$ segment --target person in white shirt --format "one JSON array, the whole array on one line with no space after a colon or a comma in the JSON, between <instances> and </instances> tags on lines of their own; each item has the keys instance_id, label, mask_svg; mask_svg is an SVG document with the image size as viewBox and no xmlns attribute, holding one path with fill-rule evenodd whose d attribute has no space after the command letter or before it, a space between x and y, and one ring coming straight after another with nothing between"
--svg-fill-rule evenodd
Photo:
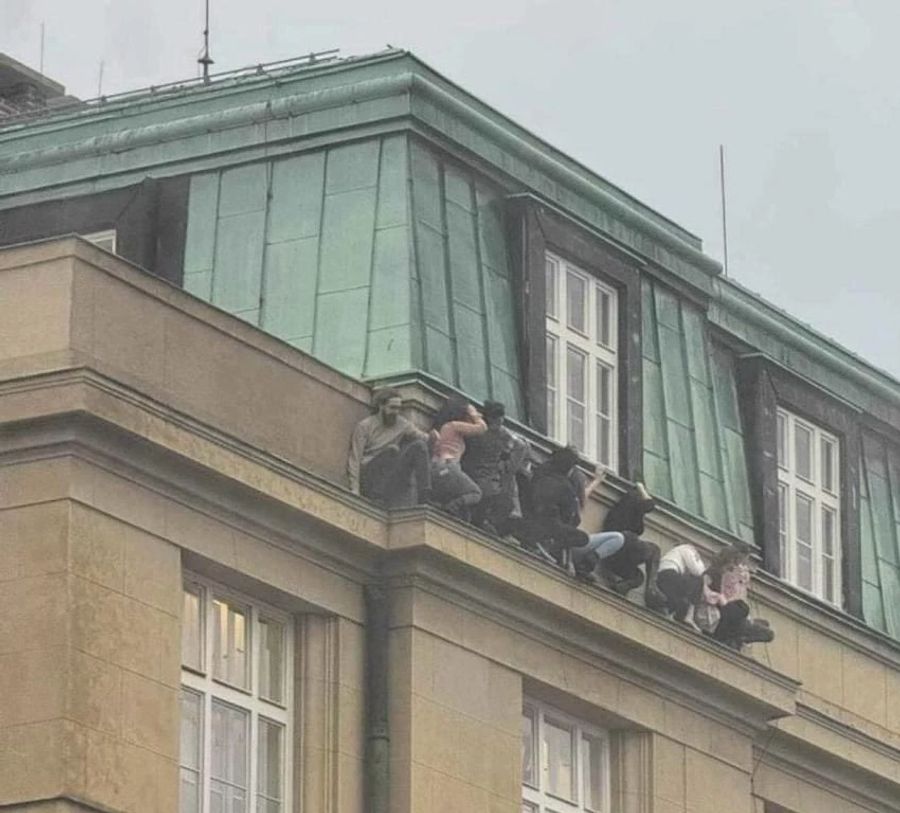
<instances>
[{"instance_id":1,"label":"person in white shirt","mask_svg":"<svg viewBox=\"0 0 900 813\"><path fill-rule=\"evenodd\" d=\"M689 544L682 544L673 548L661 557L657 579L657 585L666 598L669 609L676 621L685 622L688 611L693 605L704 603L717 606L725 603L724 597L711 589L709 576L706 574L707 568L696 548Z\"/></svg>"}]
</instances>

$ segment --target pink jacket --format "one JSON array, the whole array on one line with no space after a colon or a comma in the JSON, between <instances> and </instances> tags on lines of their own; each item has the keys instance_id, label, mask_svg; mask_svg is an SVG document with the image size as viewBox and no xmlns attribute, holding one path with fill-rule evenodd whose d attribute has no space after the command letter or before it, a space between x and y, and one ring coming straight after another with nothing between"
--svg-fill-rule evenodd
<instances>
[{"instance_id":1,"label":"pink jacket","mask_svg":"<svg viewBox=\"0 0 900 813\"><path fill-rule=\"evenodd\" d=\"M465 438L482 434L487 431L487 426L483 419L479 418L475 422L458 421L451 421L444 424L439 431L433 450L433 458L440 461L447 460L459 461L465 450Z\"/></svg>"}]
</instances>

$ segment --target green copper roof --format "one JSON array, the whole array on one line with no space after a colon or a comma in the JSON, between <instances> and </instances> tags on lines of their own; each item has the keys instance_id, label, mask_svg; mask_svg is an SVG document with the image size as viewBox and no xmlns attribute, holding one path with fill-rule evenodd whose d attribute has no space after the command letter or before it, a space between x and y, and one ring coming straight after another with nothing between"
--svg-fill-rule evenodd
<instances>
[{"instance_id":1,"label":"green copper roof","mask_svg":"<svg viewBox=\"0 0 900 813\"><path fill-rule=\"evenodd\" d=\"M680 507L753 544L754 538L742 425L739 412L733 362L728 352L711 344L705 318L701 311L645 278L642 285L643 327L644 475L650 491L673 502Z\"/></svg>"},{"instance_id":2,"label":"green copper roof","mask_svg":"<svg viewBox=\"0 0 900 813\"><path fill-rule=\"evenodd\" d=\"M513 306L500 190L457 165L446 165L427 149L403 136L390 136L192 176L184 268L185 289L309 352L351 376L377 378L421 369L481 400L494 397L505 402L514 416L522 414Z\"/></svg>"},{"instance_id":3,"label":"green copper roof","mask_svg":"<svg viewBox=\"0 0 900 813\"><path fill-rule=\"evenodd\" d=\"M900 454L871 435L864 435L860 490L860 513L863 581L863 604L865 620L872 626L900 640Z\"/></svg>"}]
</instances>

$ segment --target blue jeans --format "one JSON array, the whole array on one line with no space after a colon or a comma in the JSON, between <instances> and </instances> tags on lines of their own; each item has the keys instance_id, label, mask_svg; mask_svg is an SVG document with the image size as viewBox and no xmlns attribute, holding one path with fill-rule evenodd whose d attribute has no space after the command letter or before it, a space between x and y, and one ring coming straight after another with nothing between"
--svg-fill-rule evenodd
<instances>
[{"instance_id":1,"label":"blue jeans","mask_svg":"<svg viewBox=\"0 0 900 813\"><path fill-rule=\"evenodd\" d=\"M571 549L572 561L578 571L592 571L598 561L610 557L621 549L625 543L625 538L623 533L615 531L609 531L590 534L586 545Z\"/></svg>"}]
</instances>

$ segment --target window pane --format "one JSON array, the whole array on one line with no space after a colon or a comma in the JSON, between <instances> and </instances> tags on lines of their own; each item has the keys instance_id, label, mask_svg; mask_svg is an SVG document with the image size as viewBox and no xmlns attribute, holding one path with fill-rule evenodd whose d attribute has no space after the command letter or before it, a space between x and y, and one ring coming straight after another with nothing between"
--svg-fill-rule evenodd
<instances>
[{"instance_id":1,"label":"window pane","mask_svg":"<svg viewBox=\"0 0 900 813\"><path fill-rule=\"evenodd\" d=\"M789 468L789 462L787 458L787 451L788 447L787 438L787 416L783 413L779 412L777 415L777 451L778 465L783 468Z\"/></svg>"},{"instance_id":2,"label":"window pane","mask_svg":"<svg viewBox=\"0 0 900 813\"><path fill-rule=\"evenodd\" d=\"M779 530L780 554L780 573L782 577L786 577L788 573L787 561L788 563L788 529L790 526L788 493L788 487L783 483L778 483Z\"/></svg>"},{"instance_id":3,"label":"window pane","mask_svg":"<svg viewBox=\"0 0 900 813\"><path fill-rule=\"evenodd\" d=\"M280 703L284 701L284 665L285 631L284 625L276 621L265 618L260 618L259 669L259 691L261 697Z\"/></svg>"},{"instance_id":4,"label":"window pane","mask_svg":"<svg viewBox=\"0 0 900 813\"><path fill-rule=\"evenodd\" d=\"M536 761L535 756L536 734L535 711L528 707L524 707L522 717L522 769L523 783L535 788L537 787Z\"/></svg>"},{"instance_id":5,"label":"window pane","mask_svg":"<svg viewBox=\"0 0 900 813\"><path fill-rule=\"evenodd\" d=\"M201 735L202 727L202 697L198 693L182 688L181 697L181 727L180 760L181 765L191 769L199 770L201 762L200 752L202 739Z\"/></svg>"},{"instance_id":6,"label":"window pane","mask_svg":"<svg viewBox=\"0 0 900 813\"><path fill-rule=\"evenodd\" d=\"M180 813L197 813L200 809L200 777L199 772L182 767L180 770L180 803L179 807Z\"/></svg>"},{"instance_id":7,"label":"window pane","mask_svg":"<svg viewBox=\"0 0 900 813\"><path fill-rule=\"evenodd\" d=\"M573 736L571 729L546 717L544 723L544 756L545 788L546 792L563 799L574 800Z\"/></svg>"},{"instance_id":8,"label":"window pane","mask_svg":"<svg viewBox=\"0 0 900 813\"><path fill-rule=\"evenodd\" d=\"M181 698L180 786L180 813L193 813L200 810L202 719L202 696L194 692L182 689Z\"/></svg>"},{"instance_id":9,"label":"window pane","mask_svg":"<svg viewBox=\"0 0 900 813\"><path fill-rule=\"evenodd\" d=\"M598 417L597 422L597 458L600 463L607 467L612 468L611 451L611 424L608 418L602 417Z\"/></svg>"},{"instance_id":10,"label":"window pane","mask_svg":"<svg viewBox=\"0 0 900 813\"><path fill-rule=\"evenodd\" d=\"M582 769L584 780L584 809L598 813L603 812L603 786L605 770L604 761L604 746L602 741L593 737L585 736L582 742Z\"/></svg>"},{"instance_id":11,"label":"window pane","mask_svg":"<svg viewBox=\"0 0 900 813\"><path fill-rule=\"evenodd\" d=\"M585 412L584 403L586 399L586 355L567 344L567 441L583 452L586 452L586 441Z\"/></svg>"},{"instance_id":12,"label":"window pane","mask_svg":"<svg viewBox=\"0 0 900 813\"><path fill-rule=\"evenodd\" d=\"M522 813L538 813L538 806L529 802L523 802L522 809Z\"/></svg>"},{"instance_id":13,"label":"window pane","mask_svg":"<svg viewBox=\"0 0 900 813\"><path fill-rule=\"evenodd\" d=\"M225 813L242 813L246 808L246 796L249 752L248 734L249 716L247 712L214 700L212 704L211 749L211 799L213 809L221 810Z\"/></svg>"},{"instance_id":14,"label":"window pane","mask_svg":"<svg viewBox=\"0 0 900 813\"><path fill-rule=\"evenodd\" d=\"M283 797L282 784L283 760L282 750L283 746L283 727L260 717L259 722L258 763L257 774L258 794L258 809L276 813L280 810Z\"/></svg>"},{"instance_id":15,"label":"window pane","mask_svg":"<svg viewBox=\"0 0 900 813\"><path fill-rule=\"evenodd\" d=\"M586 320L587 300L587 281L581 276L570 271L566 276L567 308L567 323L569 327L583 334L587 332Z\"/></svg>"},{"instance_id":16,"label":"window pane","mask_svg":"<svg viewBox=\"0 0 900 813\"><path fill-rule=\"evenodd\" d=\"M225 600L216 598L213 602L214 632L213 673L216 678L241 688L249 688L247 651L248 641L247 615L246 610Z\"/></svg>"},{"instance_id":17,"label":"window pane","mask_svg":"<svg viewBox=\"0 0 900 813\"><path fill-rule=\"evenodd\" d=\"M812 500L800 493L797 493L795 502L796 518L796 536L798 541L810 545L812 544L812 516L813 504Z\"/></svg>"},{"instance_id":18,"label":"window pane","mask_svg":"<svg viewBox=\"0 0 900 813\"><path fill-rule=\"evenodd\" d=\"M835 604L835 599L834 580L835 576L834 567L834 559L829 557L823 557L822 561L823 565L824 595L825 600Z\"/></svg>"},{"instance_id":19,"label":"window pane","mask_svg":"<svg viewBox=\"0 0 900 813\"><path fill-rule=\"evenodd\" d=\"M822 550L825 555L833 556L834 552L835 524L835 512L830 508L822 506Z\"/></svg>"},{"instance_id":20,"label":"window pane","mask_svg":"<svg viewBox=\"0 0 900 813\"><path fill-rule=\"evenodd\" d=\"M547 391L547 424L549 434L554 437L558 437L557 416L557 392L558 388L557 369L557 339L551 335L546 336L546 359Z\"/></svg>"},{"instance_id":21,"label":"window pane","mask_svg":"<svg viewBox=\"0 0 900 813\"><path fill-rule=\"evenodd\" d=\"M585 391L586 355L569 345L567 347L567 394L569 398L583 404L585 401Z\"/></svg>"},{"instance_id":22,"label":"window pane","mask_svg":"<svg viewBox=\"0 0 900 813\"><path fill-rule=\"evenodd\" d=\"M598 286L597 291L597 332L598 342L607 347L612 347L611 302L610 294Z\"/></svg>"},{"instance_id":23,"label":"window pane","mask_svg":"<svg viewBox=\"0 0 900 813\"><path fill-rule=\"evenodd\" d=\"M812 475L812 435L811 431L795 421L794 428L795 441L794 445L795 451L795 471L797 475L805 479L810 480Z\"/></svg>"},{"instance_id":24,"label":"window pane","mask_svg":"<svg viewBox=\"0 0 900 813\"><path fill-rule=\"evenodd\" d=\"M612 371L608 366L598 361L597 366L597 411L602 414L608 416L612 415Z\"/></svg>"},{"instance_id":25,"label":"window pane","mask_svg":"<svg viewBox=\"0 0 900 813\"><path fill-rule=\"evenodd\" d=\"M812 548L799 542L796 549L797 565L797 584L802 588L810 591L813 589L812 578Z\"/></svg>"},{"instance_id":26,"label":"window pane","mask_svg":"<svg viewBox=\"0 0 900 813\"><path fill-rule=\"evenodd\" d=\"M835 491L834 482L834 444L828 440L822 439L820 446L821 468L821 484L823 488L833 493Z\"/></svg>"},{"instance_id":27,"label":"window pane","mask_svg":"<svg viewBox=\"0 0 900 813\"><path fill-rule=\"evenodd\" d=\"M203 665L202 657L203 637L202 596L202 589L199 585L191 584L185 584L183 591L182 641L182 664L190 669L201 670Z\"/></svg>"},{"instance_id":28,"label":"window pane","mask_svg":"<svg viewBox=\"0 0 900 813\"><path fill-rule=\"evenodd\" d=\"M551 317L556 318L557 312L558 267L556 261L548 257L545 261L545 286L546 308L546 314Z\"/></svg>"},{"instance_id":29,"label":"window pane","mask_svg":"<svg viewBox=\"0 0 900 813\"><path fill-rule=\"evenodd\" d=\"M585 412L584 407L570 400L568 406L567 439L568 443L575 446L580 452L586 452L585 421Z\"/></svg>"}]
</instances>

